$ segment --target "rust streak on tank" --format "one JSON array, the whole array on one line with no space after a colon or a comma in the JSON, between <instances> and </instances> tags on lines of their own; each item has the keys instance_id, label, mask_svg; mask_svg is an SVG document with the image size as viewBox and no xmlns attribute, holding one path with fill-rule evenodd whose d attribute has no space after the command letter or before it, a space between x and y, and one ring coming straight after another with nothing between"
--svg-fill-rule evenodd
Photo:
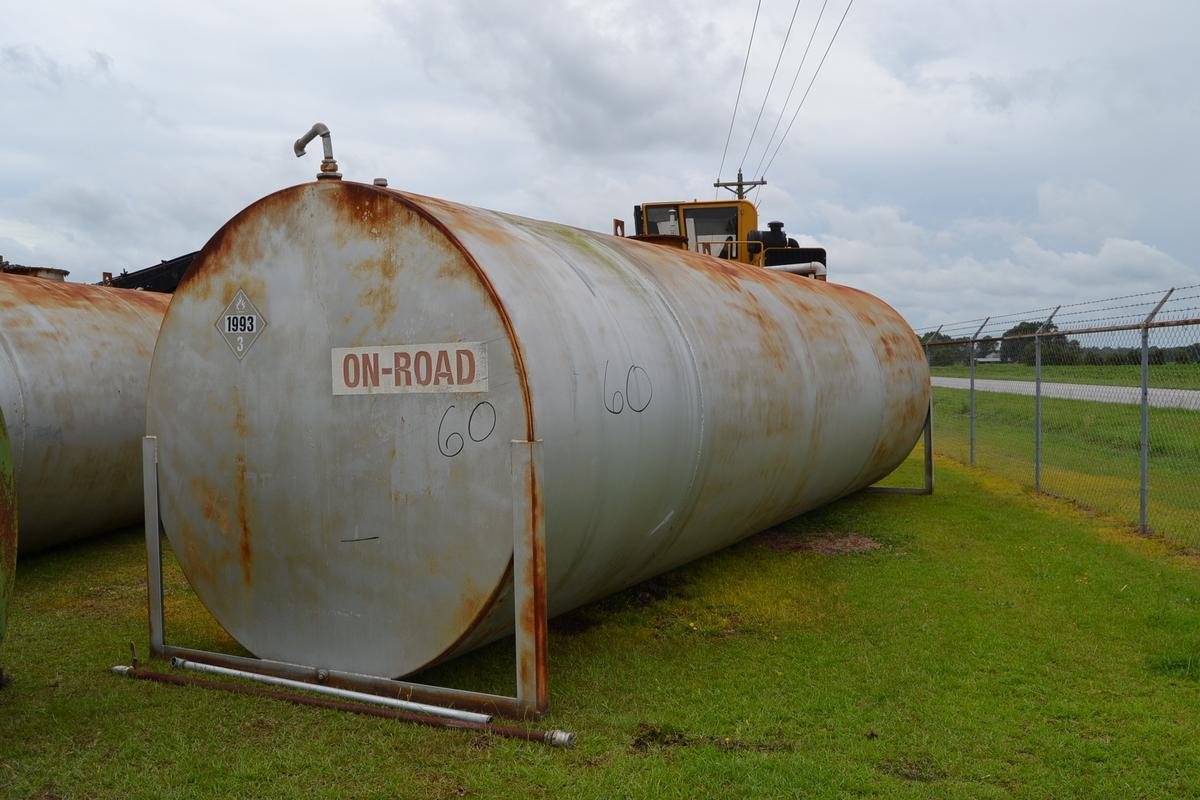
<instances>
[{"instance_id":1,"label":"rust streak on tank","mask_svg":"<svg viewBox=\"0 0 1200 800\"><path fill-rule=\"evenodd\" d=\"M239 450L235 457L236 506L240 537L238 549L243 581L247 586L251 585L253 574L253 551L250 526L248 519L247 464L244 448L249 432L244 406L237 388L233 388L233 402L235 407L234 424L239 444Z\"/></svg>"},{"instance_id":2,"label":"rust streak on tank","mask_svg":"<svg viewBox=\"0 0 1200 800\"><path fill-rule=\"evenodd\" d=\"M193 496L202 509L203 516L206 520L215 524L224 531L228 529L228 520L224 506L217 494L216 489L202 477L198 476L192 480L192 492Z\"/></svg>"},{"instance_id":3,"label":"rust streak on tank","mask_svg":"<svg viewBox=\"0 0 1200 800\"><path fill-rule=\"evenodd\" d=\"M253 555L250 530L247 513L246 474L246 461L244 455L239 454L236 461L237 511L240 532L239 551L243 580L246 585L252 585Z\"/></svg>"},{"instance_id":4,"label":"rust streak on tank","mask_svg":"<svg viewBox=\"0 0 1200 800\"><path fill-rule=\"evenodd\" d=\"M201 551L196 537L190 534L185 523L185 533L189 534L184 537L184 547L180 557L183 566L187 572L190 581L203 584L211 584L213 580L211 553Z\"/></svg>"},{"instance_id":5,"label":"rust streak on tank","mask_svg":"<svg viewBox=\"0 0 1200 800\"><path fill-rule=\"evenodd\" d=\"M240 438L246 438L249 434L249 430L246 419L245 410L241 403L237 401L234 419L234 429Z\"/></svg>"}]
</instances>

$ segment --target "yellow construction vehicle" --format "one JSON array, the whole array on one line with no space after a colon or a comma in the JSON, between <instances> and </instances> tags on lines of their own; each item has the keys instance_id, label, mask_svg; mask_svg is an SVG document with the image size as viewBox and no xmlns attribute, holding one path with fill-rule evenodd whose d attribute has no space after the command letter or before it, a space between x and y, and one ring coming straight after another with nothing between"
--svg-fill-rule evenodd
<instances>
[{"instance_id":1,"label":"yellow construction vehicle","mask_svg":"<svg viewBox=\"0 0 1200 800\"><path fill-rule=\"evenodd\" d=\"M706 201L685 201L643 203L634 207L634 232L632 238L693 251L754 266L790 272L826 280L826 252L824 248L801 247L783 231L783 222L769 222L767 230L759 230L757 209L745 196L750 188L766 181L743 181L739 171L738 182L713 184L734 191L737 199ZM624 221L614 219L614 234L624 235Z\"/></svg>"}]
</instances>

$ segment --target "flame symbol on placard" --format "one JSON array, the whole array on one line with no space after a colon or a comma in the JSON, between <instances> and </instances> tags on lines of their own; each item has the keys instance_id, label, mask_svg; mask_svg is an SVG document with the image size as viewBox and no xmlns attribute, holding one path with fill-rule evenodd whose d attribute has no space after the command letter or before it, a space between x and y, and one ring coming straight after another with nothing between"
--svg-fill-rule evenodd
<instances>
[{"instance_id":1,"label":"flame symbol on placard","mask_svg":"<svg viewBox=\"0 0 1200 800\"><path fill-rule=\"evenodd\" d=\"M246 300L244 296L239 294L236 304L236 309L240 312L244 311L246 304Z\"/></svg>"}]
</instances>

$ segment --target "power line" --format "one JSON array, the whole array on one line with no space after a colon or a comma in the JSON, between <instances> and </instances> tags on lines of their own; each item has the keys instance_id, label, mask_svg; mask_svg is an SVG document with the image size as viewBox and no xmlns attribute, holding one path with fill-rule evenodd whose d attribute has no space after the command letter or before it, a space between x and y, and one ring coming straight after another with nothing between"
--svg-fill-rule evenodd
<instances>
[{"instance_id":1,"label":"power line","mask_svg":"<svg viewBox=\"0 0 1200 800\"><path fill-rule=\"evenodd\" d=\"M756 174L766 158L785 113L786 109L804 65L827 4L829 0L824 0L802 57L796 71L772 133L754 170L751 174Z\"/></svg>"},{"instance_id":2,"label":"power line","mask_svg":"<svg viewBox=\"0 0 1200 800\"><path fill-rule=\"evenodd\" d=\"M850 0L823 56L817 67L811 80L794 113L789 125L762 173L764 175L771 166L788 135L817 77L836 39L854 1Z\"/></svg>"},{"instance_id":3,"label":"power line","mask_svg":"<svg viewBox=\"0 0 1200 800\"><path fill-rule=\"evenodd\" d=\"M745 151L739 164L739 171L743 166L751 146L771 91L779 67L786 48L799 6L801 0L797 0L781 49L759 112L753 129Z\"/></svg>"},{"instance_id":4,"label":"power line","mask_svg":"<svg viewBox=\"0 0 1200 800\"><path fill-rule=\"evenodd\" d=\"M729 146L738 108L753 41L762 0L758 0L755 14L740 81L725 145L721 159L721 163L715 180L720 181L727 152Z\"/></svg>"}]
</instances>

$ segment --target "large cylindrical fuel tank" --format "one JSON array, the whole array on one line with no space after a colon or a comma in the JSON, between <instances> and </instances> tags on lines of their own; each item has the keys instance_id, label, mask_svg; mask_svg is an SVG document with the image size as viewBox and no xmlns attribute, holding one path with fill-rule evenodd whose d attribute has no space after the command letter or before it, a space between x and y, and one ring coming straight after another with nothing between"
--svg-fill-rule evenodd
<instances>
[{"instance_id":1,"label":"large cylindrical fuel tank","mask_svg":"<svg viewBox=\"0 0 1200 800\"><path fill-rule=\"evenodd\" d=\"M892 308L862 291L682 251L356 183L322 181L282 190L249 206L212 237L178 288L158 341L150 379L147 431L159 437L160 502L164 528L188 578L213 615L241 644L260 657L387 676L402 676L512 630L513 479L510 468L511 441L543 440L544 478L532 505L545 511L549 611L554 615L684 563L886 476L905 458L920 435L929 398L929 374L918 338Z\"/></svg>"},{"instance_id":2,"label":"large cylindrical fuel tank","mask_svg":"<svg viewBox=\"0 0 1200 800\"><path fill-rule=\"evenodd\" d=\"M154 344L170 295L0 274L0 407L7 422L17 484L22 554L70 540L139 523L142 513L141 446L147 381Z\"/></svg>"}]
</instances>

